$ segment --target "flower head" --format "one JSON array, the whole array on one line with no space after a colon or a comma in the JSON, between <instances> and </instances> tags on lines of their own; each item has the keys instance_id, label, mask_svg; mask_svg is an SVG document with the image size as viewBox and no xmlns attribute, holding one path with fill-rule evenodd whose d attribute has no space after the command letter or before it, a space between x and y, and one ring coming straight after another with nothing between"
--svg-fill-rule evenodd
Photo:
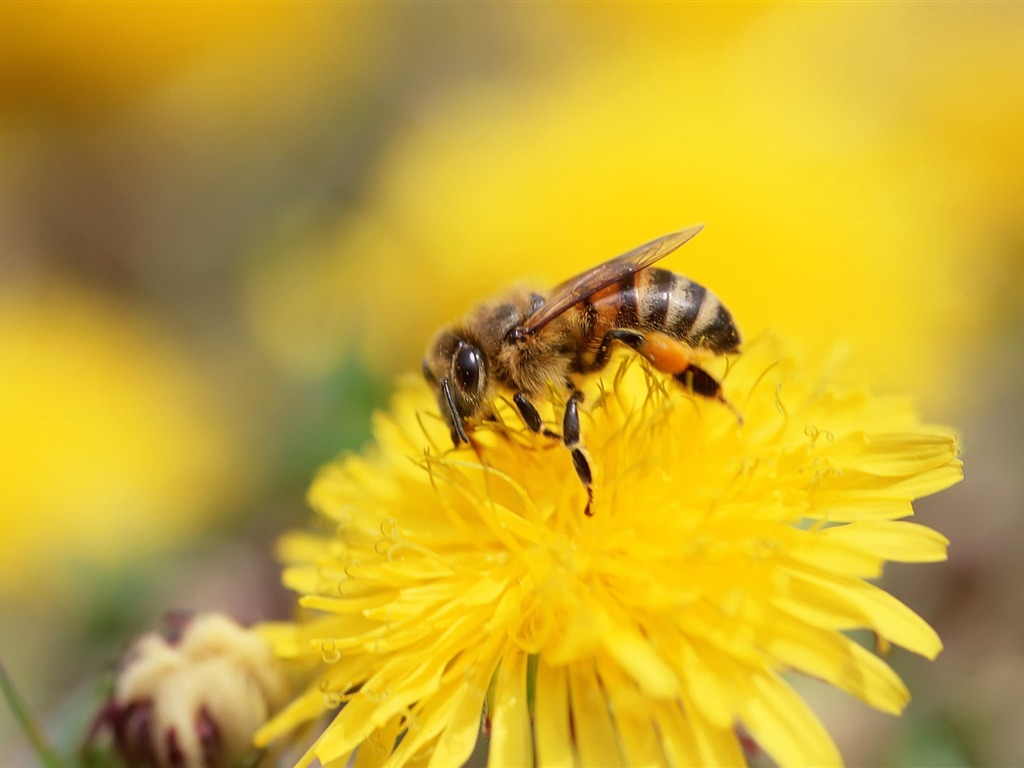
<instances>
[{"instance_id":1,"label":"flower head","mask_svg":"<svg viewBox=\"0 0 1024 768\"><path fill-rule=\"evenodd\" d=\"M169 639L155 632L138 638L118 675L114 694L96 719L90 741L105 729L111 733L117 751L127 766L233 766L252 752L251 740L254 730L287 695L287 684L281 664L276 663L264 638L257 631L243 628L222 614L212 613L182 620L178 635Z\"/></svg>"},{"instance_id":2,"label":"flower head","mask_svg":"<svg viewBox=\"0 0 1024 768\"><path fill-rule=\"evenodd\" d=\"M410 382L397 393L391 414L376 418L376 449L326 466L310 490L311 503L332 532L293 535L282 542L286 584L299 593L309 618L278 629L277 652L318 666L316 683L266 726L256 738L263 742L329 710L338 712L306 756L330 763L357 753L367 763L461 765L475 748L484 717L493 764L730 764L743 761L737 728L750 735L773 759L783 765L836 764L840 757L824 728L783 677L790 670L820 678L885 712L898 713L910 696L889 666L844 633L857 627L930 658L942 648L937 635L910 610L871 582L887 560L916 562L944 560L947 540L925 527L899 519L912 515L911 500L952 485L962 477L955 439L948 430L920 425L907 401L831 387L763 339L718 371L744 422L719 403L701 400L629 357L589 384L582 430L595 472L594 517L584 516L585 493L560 442L528 432L510 405L498 404L498 424L478 426L472 446L451 450L448 432L426 387ZM560 405L553 401L545 416L555 426Z\"/></svg>"}]
</instances>

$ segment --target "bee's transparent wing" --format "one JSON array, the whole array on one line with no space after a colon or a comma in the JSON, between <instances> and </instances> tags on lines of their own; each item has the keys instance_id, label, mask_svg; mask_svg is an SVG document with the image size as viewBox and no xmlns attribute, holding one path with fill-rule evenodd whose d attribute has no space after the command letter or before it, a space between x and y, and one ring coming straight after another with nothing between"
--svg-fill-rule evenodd
<instances>
[{"instance_id":1,"label":"bee's transparent wing","mask_svg":"<svg viewBox=\"0 0 1024 768\"><path fill-rule=\"evenodd\" d=\"M645 269L677 249L701 231L703 224L699 224L683 230L663 236L597 266L555 287L544 305L526 319L521 328L528 334L534 333L566 311L595 293L629 275Z\"/></svg>"}]
</instances>

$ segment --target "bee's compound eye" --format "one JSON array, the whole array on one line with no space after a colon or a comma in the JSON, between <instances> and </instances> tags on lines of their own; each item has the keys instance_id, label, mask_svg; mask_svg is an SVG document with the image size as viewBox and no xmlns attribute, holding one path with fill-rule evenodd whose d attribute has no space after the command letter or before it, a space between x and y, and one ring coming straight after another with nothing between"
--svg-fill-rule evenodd
<instances>
[{"instance_id":1,"label":"bee's compound eye","mask_svg":"<svg viewBox=\"0 0 1024 768\"><path fill-rule=\"evenodd\" d=\"M473 346L465 345L459 349L456 355L454 372L460 388L464 391L471 392L477 391L481 381L482 357L479 349Z\"/></svg>"}]
</instances>

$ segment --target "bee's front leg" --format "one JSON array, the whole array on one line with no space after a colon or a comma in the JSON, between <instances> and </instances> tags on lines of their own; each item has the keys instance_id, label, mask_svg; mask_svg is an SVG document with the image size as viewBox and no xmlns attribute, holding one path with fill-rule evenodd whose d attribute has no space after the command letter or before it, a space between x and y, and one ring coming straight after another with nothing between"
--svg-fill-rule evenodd
<instances>
[{"instance_id":1,"label":"bee's front leg","mask_svg":"<svg viewBox=\"0 0 1024 768\"><path fill-rule=\"evenodd\" d=\"M513 397L513 402L516 406L524 420L528 428L535 433L541 433L548 437L559 438L560 436L548 429L544 428L541 416L536 408L523 392L517 392Z\"/></svg>"},{"instance_id":2,"label":"bee's front leg","mask_svg":"<svg viewBox=\"0 0 1024 768\"><path fill-rule=\"evenodd\" d=\"M588 516L592 515L591 507L593 501L592 474L589 462L581 447L579 412L578 404L584 397L579 390L573 389L571 396L567 402L563 422L563 438L565 446L570 450L575 469L586 490L588 499L584 512Z\"/></svg>"}]
</instances>

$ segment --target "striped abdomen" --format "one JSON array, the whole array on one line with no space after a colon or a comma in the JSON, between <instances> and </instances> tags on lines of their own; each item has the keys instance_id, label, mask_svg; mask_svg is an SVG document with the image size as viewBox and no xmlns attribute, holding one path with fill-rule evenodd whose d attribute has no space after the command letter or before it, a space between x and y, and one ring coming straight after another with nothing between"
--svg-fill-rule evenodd
<instances>
[{"instance_id":1,"label":"striped abdomen","mask_svg":"<svg viewBox=\"0 0 1024 768\"><path fill-rule=\"evenodd\" d=\"M691 346L720 354L736 351L740 343L740 336L731 315L712 292L685 277L662 269L649 268L632 274L592 295L578 305L584 327L584 337L588 339L587 350L581 355L584 369L587 361L608 331L616 328L643 331L659 331Z\"/></svg>"}]
</instances>

